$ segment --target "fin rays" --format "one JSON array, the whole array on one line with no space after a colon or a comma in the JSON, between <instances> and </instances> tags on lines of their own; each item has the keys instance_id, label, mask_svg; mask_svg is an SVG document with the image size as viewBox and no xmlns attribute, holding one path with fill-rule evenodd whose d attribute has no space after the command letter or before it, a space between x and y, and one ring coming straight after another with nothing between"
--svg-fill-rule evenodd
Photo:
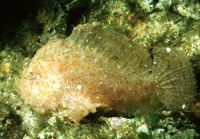
<instances>
[{"instance_id":1,"label":"fin rays","mask_svg":"<svg viewBox=\"0 0 200 139\"><path fill-rule=\"evenodd\" d=\"M183 53L174 49L173 48L171 52L167 52L165 48L156 48L153 50L154 60L155 65L154 63L153 72L155 77L156 83L157 81L158 86L156 90L158 97L165 105L167 107L171 109L176 110L181 108L183 104L185 105L189 105L196 91L195 80L194 75L190 61L185 57Z\"/></svg>"}]
</instances>

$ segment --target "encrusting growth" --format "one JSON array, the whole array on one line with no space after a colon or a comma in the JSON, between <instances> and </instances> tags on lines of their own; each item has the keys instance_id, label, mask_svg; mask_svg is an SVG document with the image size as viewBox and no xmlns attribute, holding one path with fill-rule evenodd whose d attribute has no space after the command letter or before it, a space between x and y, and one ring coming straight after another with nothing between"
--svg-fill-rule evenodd
<instances>
[{"instance_id":1,"label":"encrusting growth","mask_svg":"<svg viewBox=\"0 0 200 139\"><path fill-rule=\"evenodd\" d=\"M87 24L77 26L69 37L64 40L56 39L49 42L44 47L39 50L22 73L21 78L16 81L19 93L26 103L30 105L34 110L44 115L57 114L65 110L64 116L68 116L73 121L78 122L84 117L90 113L94 113L99 109L106 111L112 110L123 113L128 113L137 109L157 109L161 102L167 107L173 110L176 110L187 107L191 102L196 91L195 81L192 66L187 58L180 52L174 49L167 48L155 48L152 53L153 59L151 58L147 49L130 40L120 33L100 27Z\"/></svg>"}]
</instances>

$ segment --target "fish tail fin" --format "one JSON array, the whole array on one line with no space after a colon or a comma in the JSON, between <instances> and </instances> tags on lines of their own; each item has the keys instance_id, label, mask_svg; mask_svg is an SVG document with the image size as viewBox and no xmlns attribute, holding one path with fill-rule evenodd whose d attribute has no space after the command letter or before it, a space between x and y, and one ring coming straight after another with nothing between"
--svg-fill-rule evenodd
<instances>
[{"instance_id":1,"label":"fish tail fin","mask_svg":"<svg viewBox=\"0 0 200 139\"><path fill-rule=\"evenodd\" d=\"M157 85L156 88L155 93L157 93L157 96L164 105L168 108L172 110L177 110L187 108L191 103L191 102L194 98L196 90L196 82L194 73L192 65L189 60L184 54L183 52L179 51L174 48L155 48L152 53L153 57L153 73L154 79Z\"/></svg>"}]
</instances>

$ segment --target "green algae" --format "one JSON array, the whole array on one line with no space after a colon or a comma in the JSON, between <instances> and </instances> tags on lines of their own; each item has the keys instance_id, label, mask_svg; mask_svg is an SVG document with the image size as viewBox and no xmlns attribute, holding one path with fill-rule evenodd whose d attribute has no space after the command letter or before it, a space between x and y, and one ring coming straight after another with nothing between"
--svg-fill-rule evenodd
<instances>
[{"instance_id":1,"label":"green algae","mask_svg":"<svg viewBox=\"0 0 200 139\"><path fill-rule=\"evenodd\" d=\"M137 129L137 126L146 124L140 120L144 118L140 115L138 119L137 117L125 118L119 128L112 129L114 128L109 124L110 118L108 117L104 117L94 121L86 120L87 122L77 126L63 119L63 117L53 117L49 119L45 119L36 113L28 106L22 100L17 93L15 85L15 79L18 78L24 64L30 57L34 55L35 51L43 45L50 39L58 37L65 37L67 28L66 26L69 13L62 9L61 3L55 3L51 1L46 5L50 4L52 7L42 5L38 10L51 11L48 16L48 12L39 12L37 21L39 24L24 22L26 26L19 31L14 39L9 42L7 41L0 43L1 47L0 64L1 62L0 79L0 138L46 138L50 137L59 138L140 138L149 137L149 133ZM169 1L165 1L159 0L159 2L153 5L154 9L149 12L148 9L148 5L143 5L142 2L138 3L137 1L129 0L130 3L118 0L119 1L108 1L104 4L82 16L79 23L83 23L88 22L109 27L123 33L150 48L155 45L166 46L179 47L179 49L183 49L192 60L198 77L200 72L199 44L200 40L199 35L199 3L196 1L187 1L181 2L177 0L175 5ZM182 115L165 115L159 114L158 118L152 119L149 124L153 127L151 130L153 138L178 138L181 133L181 137L190 138L199 138L199 132L195 127L195 122L193 123L192 119L184 114ZM67 7L67 3L65 6L70 10L76 9L80 6L90 8L90 7L80 3L85 1L80 1L81 2ZM112 9L120 4L116 9L124 9L122 13ZM53 9L58 6L59 11L56 16ZM76 0L71 0L70 3L76 3ZM174 120L174 116L181 119ZM1 66L8 63L7 67ZM31 26L37 27L31 30ZM51 23L56 19L54 24ZM12 130L11 134L7 133ZM64 5L67 1L63 1ZM90 2L91 5L95 3Z\"/></svg>"}]
</instances>

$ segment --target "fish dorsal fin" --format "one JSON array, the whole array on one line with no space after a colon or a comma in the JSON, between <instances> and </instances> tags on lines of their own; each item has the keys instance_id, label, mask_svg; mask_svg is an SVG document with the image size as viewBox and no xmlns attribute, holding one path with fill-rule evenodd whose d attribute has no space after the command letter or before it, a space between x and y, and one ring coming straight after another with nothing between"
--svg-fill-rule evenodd
<instances>
[{"instance_id":1,"label":"fish dorsal fin","mask_svg":"<svg viewBox=\"0 0 200 139\"><path fill-rule=\"evenodd\" d=\"M101 61L100 65L107 71L111 70L114 74L116 69L118 74L120 70L124 76L124 74L125 74L129 76L133 74L137 74L138 75L147 73L151 67L152 64L150 56L147 50L143 47L127 38L126 36L119 33L106 28L85 24L87 25L80 25L75 28L71 35L69 39L77 44L77 49L81 49L81 51L78 51L84 53L83 55L88 59L88 61L95 63L97 61ZM86 52L83 51L88 51Z\"/></svg>"}]
</instances>

